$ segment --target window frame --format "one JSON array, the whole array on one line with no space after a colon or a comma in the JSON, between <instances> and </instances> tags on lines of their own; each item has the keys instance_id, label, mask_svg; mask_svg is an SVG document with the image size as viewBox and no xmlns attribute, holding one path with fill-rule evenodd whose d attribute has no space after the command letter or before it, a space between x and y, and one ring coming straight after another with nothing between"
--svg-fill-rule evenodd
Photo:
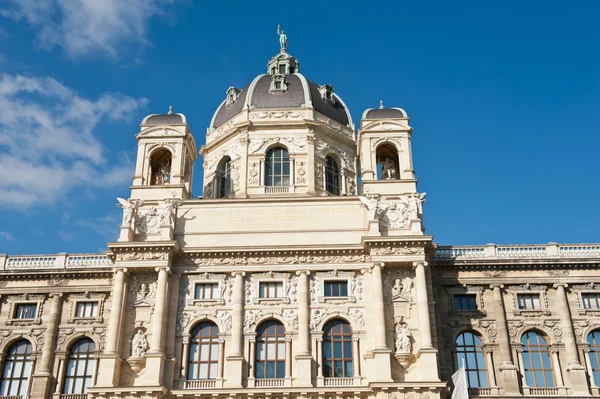
<instances>
[{"instance_id":1,"label":"window frame","mask_svg":"<svg viewBox=\"0 0 600 399\"><path fill-rule=\"evenodd\" d=\"M22 338L12 343L8 348L3 359L0 377L0 393L3 396L20 396L24 398L28 397L30 392L33 373L33 345L28 339ZM18 344L26 344L24 353L10 353L11 349L16 348ZM12 366L7 370L11 373L9 378L4 377L6 373L9 362L12 362ZM12 391L11 389L14 382L17 382L17 392ZM15 379L14 375L15 370L19 370L20 376ZM8 381L6 390L4 390L6 381ZM21 367L16 367L15 364L21 364Z\"/></svg>"},{"instance_id":2,"label":"window frame","mask_svg":"<svg viewBox=\"0 0 600 399\"><path fill-rule=\"evenodd\" d=\"M43 295L36 295L24 294L22 295L18 295L8 296L7 301L7 310L5 324L10 325L21 325L42 324L42 319L45 296ZM36 305L36 315L32 318L16 318L17 306L21 305Z\"/></svg>"},{"instance_id":3,"label":"window frame","mask_svg":"<svg viewBox=\"0 0 600 399\"><path fill-rule=\"evenodd\" d=\"M323 327L322 350L321 366L323 370L322 374L324 378L354 378L356 363L360 359L354 359L353 346L353 332L351 324L346 320L339 318L335 318L326 322ZM339 323L335 327L339 325L344 325L348 327L349 332L344 332L343 326L340 332L335 331L331 334L331 327L329 333L325 331L329 325L335 323ZM340 347L341 357L335 356L336 351L335 346L335 342L341 342ZM340 362L342 372L341 375L336 375L336 363ZM348 363L350 366L350 375L346 375ZM349 348L350 356L345 356ZM329 352L331 357L326 357ZM327 345L331 345L328 350Z\"/></svg>"},{"instance_id":4,"label":"window frame","mask_svg":"<svg viewBox=\"0 0 600 399\"><path fill-rule=\"evenodd\" d=\"M98 317L99 316L100 306L100 302L97 300L77 300L74 306L75 309L74 318L83 319L94 319ZM80 316L78 315L79 311L79 307L82 305L86 305L88 304L92 304L92 311L94 308L93 304L97 305L95 307L96 312L90 316Z\"/></svg>"},{"instance_id":5,"label":"window frame","mask_svg":"<svg viewBox=\"0 0 600 399\"><path fill-rule=\"evenodd\" d=\"M330 154L325 157L324 167L325 183L324 187L326 192L332 195L338 196L342 195L342 172L341 163L337 157ZM330 185L331 187L333 191L330 191Z\"/></svg>"},{"instance_id":6,"label":"window frame","mask_svg":"<svg viewBox=\"0 0 600 399\"><path fill-rule=\"evenodd\" d=\"M325 300L330 299L334 299L347 298L349 297L348 293L350 288L350 284L348 279L340 279L342 278L334 279L327 279L327 278L323 280L323 295ZM327 295L327 290L328 284L335 284L340 285L340 291L341 289L341 284L345 285L345 289L346 291L345 295L332 295L334 294Z\"/></svg>"},{"instance_id":7,"label":"window frame","mask_svg":"<svg viewBox=\"0 0 600 399\"><path fill-rule=\"evenodd\" d=\"M68 296L65 303L70 305L69 313L68 323L81 324L102 323L104 320L103 316L106 297L106 293L82 293L80 294L72 294ZM97 302L98 306L97 315L92 317L78 317L77 313L78 305L83 302Z\"/></svg>"},{"instance_id":8,"label":"window frame","mask_svg":"<svg viewBox=\"0 0 600 399\"><path fill-rule=\"evenodd\" d=\"M34 302L16 302L14 306L12 318L15 320L28 321L34 320L38 318L39 310L38 303ZM21 308L30 308L33 307L33 313L34 313L32 317L19 317L18 313Z\"/></svg>"},{"instance_id":9,"label":"window frame","mask_svg":"<svg viewBox=\"0 0 600 399\"><path fill-rule=\"evenodd\" d=\"M595 388L600 387L600 329L596 328L588 332L586 338L586 342L588 345L588 354L589 368L591 372L590 381ZM592 344L590 341L590 336L592 339Z\"/></svg>"},{"instance_id":10,"label":"window frame","mask_svg":"<svg viewBox=\"0 0 600 399\"><path fill-rule=\"evenodd\" d=\"M194 291L193 297L194 301L215 301L221 299L220 294L219 283L216 281L201 281L194 283ZM210 297L205 297L204 295L207 286L211 286L209 289ZM201 289L202 296L198 297L197 295L199 287L205 287Z\"/></svg>"},{"instance_id":11,"label":"window frame","mask_svg":"<svg viewBox=\"0 0 600 399\"><path fill-rule=\"evenodd\" d=\"M596 295L600 297L600 288L597 288L597 285L592 283L587 285L581 286L573 286L577 291L578 311L579 315L598 315L600 312L600 308L597 309L593 308L586 308L584 295Z\"/></svg>"},{"instance_id":12,"label":"window frame","mask_svg":"<svg viewBox=\"0 0 600 399\"><path fill-rule=\"evenodd\" d=\"M224 156L220 161L217 167L216 171L217 185L216 190L214 190L214 198L219 199L225 199L230 197L233 192L233 182L232 178L234 169L232 159L228 156Z\"/></svg>"},{"instance_id":13,"label":"window frame","mask_svg":"<svg viewBox=\"0 0 600 399\"><path fill-rule=\"evenodd\" d=\"M552 362L551 346L546 335L537 330L527 330L522 334L519 342L521 346L521 353L523 361L524 378L526 385L530 388L556 388L557 384L553 361ZM540 338L545 341L545 345L538 344L532 345L528 339L526 344L522 343L524 338L530 334L536 334L539 343ZM539 358L542 368L535 368L534 354L539 354ZM537 385L538 376L538 373L542 373L544 385ZM548 386L547 379L547 374L549 371L552 378L552 384ZM543 355L547 355L547 365L544 365L545 359ZM525 357L529 355L529 359ZM549 368L545 367L549 364ZM530 375L532 379L528 379ZM529 383L533 381L533 385Z\"/></svg>"},{"instance_id":14,"label":"window frame","mask_svg":"<svg viewBox=\"0 0 600 399\"><path fill-rule=\"evenodd\" d=\"M533 316L550 315L551 312L548 306L547 295L546 291L548 287L543 285L534 285L526 284L522 286L514 286L509 289L512 294L513 300L513 314L519 316ZM519 295L539 295L540 309L519 309Z\"/></svg>"},{"instance_id":15,"label":"window frame","mask_svg":"<svg viewBox=\"0 0 600 399\"><path fill-rule=\"evenodd\" d=\"M204 273L202 274L192 274L188 275L188 287L186 295L186 309L196 306L219 305L225 305L225 300L223 296L225 285L224 287L225 274L214 274ZM217 284L217 297L210 299L195 299L196 284Z\"/></svg>"},{"instance_id":16,"label":"window frame","mask_svg":"<svg viewBox=\"0 0 600 399\"><path fill-rule=\"evenodd\" d=\"M286 343L287 339L285 327L283 323L276 319L270 319L262 322L256 328L255 356L254 363L255 371L254 375L255 379L281 379L285 377L286 363L288 360L286 354ZM268 365L273 363L273 376L267 376L269 370ZM275 354L273 358L269 358L269 348L274 347ZM275 334L266 333L271 326L275 326ZM261 358L261 354L260 345L264 345L264 358ZM260 370L264 370L262 376L258 375ZM263 366L259 367L260 363ZM263 332L261 335L261 328Z\"/></svg>"},{"instance_id":17,"label":"window frame","mask_svg":"<svg viewBox=\"0 0 600 399\"><path fill-rule=\"evenodd\" d=\"M477 331L471 330L466 330L457 335L454 341L454 354L453 359L454 361L455 371L462 367L462 361L458 360L462 352L465 362L464 362L468 388L490 388L489 374L485 357L485 353L483 340L481 336ZM476 373L477 385L470 385L474 373ZM472 344L468 344L466 337L469 333L472 337ZM485 373L485 384L482 384L482 373ZM463 344L459 345L458 341L460 337L463 337ZM475 368L471 368L473 362L469 360L472 359L475 363ZM474 353L474 356L469 356L470 353ZM476 339L478 339L480 344L477 344ZM459 348L464 348L463 350L459 350Z\"/></svg>"},{"instance_id":18,"label":"window frame","mask_svg":"<svg viewBox=\"0 0 600 399\"><path fill-rule=\"evenodd\" d=\"M285 289L284 291L285 286L283 280L264 280L258 282L258 299L263 300L279 300L285 298ZM271 285L274 287L275 295L271 296L269 293ZM263 293L263 287L267 287L267 296L263 296L262 291ZM281 291L281 295L277 295L279 290Z\"/></svg>"},{"instance_id":19,"label":"window frame","mask_svg":"<svg viewBox=\"0 0 600 399\"><path fill-rule=\"evenodd\" d=\"M281 145L277 145L268 149L265 155L264 186L269 187L288 187L293 186L293 182L291 180L292 175L291 166L291 160L289 154L289 150L285 147ZM274 155L276 150L279 150L282 155L276 158ZM275 170L278 165L280 169L280 173L275 173ZM287 163L287 174L283 172ZM275 184L277 179L280 179L279 184ZM283 184L286 178L288 184Z\"/></svg>"},{"instance_id":20,"label":"window frame","mask_svg":"<svg viewBox=\"0 0 600 399\"><path fill-rule=\"evenodd\" d=\"M215 380L219 378L219 371L218 367L221 347L220 343L221 341L219 328L217 324L210 320L202 320L194 325L190 330L189 336L188 359L185 378L187 381L208 380ZM203 325L210 325L210 335L201 335ZM202 370L202 365L206 365L206 378L201 378ZM205 360L203 360L203 349L207 349L208 353ZM197 360L192 356L193 351L196 346ZM190 373L194 373L196 378L190 378ZM216 359L212 356L214 352L216 346ZM195 328L198 328L198 334L194 334ZM215 375L213 376L213 370Z\"/></svg>"},{"instance_id":21,"label":"window frame","mask_svg":"<svg viewBox=\"0 0 600 399\"><path fill-rule=\"evenodd\" d=\"M485 308L484 295L483 297L484 290L484 286L455 286L453 287L446 287L448 313L451 317L461 315L476 315L483 316L487 315ZM457 310L455 307L455 296L459 296L462 295L475 295L475 303L478 309L470 310Z\"/></svg>"},{"instance_id":22,"label":"window frame","mask_svg":"<svg viewBox=\"0 0 600 399\"><path fill-rule=\"evenodd\" d=\"M454 311L467 312L477 311L478 309L477 299L477 295L473 293L455 293L453 297L452 303ZM463 301L464 303L463 299L467 299L468 303L468 307L466 308L462 307ZM460 307L457 307L457 298L460 302ZM473 305L474 307L469 306Z\"/></svg>"},{"instance_id":23,"label":"window frame","mask_svg":"<svg viewBox=\"0 0 600 399\"><path fill-rule=\"evenodd\" d=\"M63 395L68 395L87 394L87 389L94 386L93 381L97 371L96 368L96 344L90 337L81 337L72 342L68 351L65 366L65 372L63 380ZM88 341L87 351L86 352L73 352L73 348L82 341ZM79 365L81 361L85 362L83 370L83 375L77 375L80 369ZM74 389L77 387L76 383L82 379L81 389ZM75 375L70 375L71 371L72 369ZM71 368L70 365L74 363L75 367ZM89 385L86 385L86 380L89 380ZM72 380L72 384L69 384L69 380ZM81 353L85 356L79 356ZM90 351L90 346L92 350Z\"/></svg>"}]
</instances>

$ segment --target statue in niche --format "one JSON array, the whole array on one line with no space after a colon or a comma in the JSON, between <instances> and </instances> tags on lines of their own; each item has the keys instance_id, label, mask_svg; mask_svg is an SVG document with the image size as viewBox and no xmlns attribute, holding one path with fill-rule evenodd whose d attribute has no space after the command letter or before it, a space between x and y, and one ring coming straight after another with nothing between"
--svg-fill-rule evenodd
<instances>
[{"instance_id":1,"label":"statue in niche","mask_svg":"<svg viewBox=\"0 0 600 399\"><path fill-rule=\"evenodd\" d=\"M395 180L397 175L397 170L395 161L392 158L386 157L380 160L380 162L382 166L382 170L381 175L382 180Z\"/></svg>"},{"instance_id":2,"label":"statue in niche","mask_svg":"<svg viewBox=\"0 0 600 399\"><path fill-rule=\"evenodd\" d=\"M277 33L279 36L280 47L282 51L286 51L286 50L288 43L288 39L286 34L285 31L284 31L280 29L280 25L278 23Z\"/></svg>"},{"instance_id":3,"label":"statue in niche","mask_svg":"<svg viewBox=\"0 0 600 399\"><path fill-rule=\"evenodd\" d=\"M171 166L170 160L164 160L159 164L158 169L156 175L156 184L159 185L166 185L170 184Z\"/></svg>"},{"instance_id":4,"label":"statue in niche","mask_svg":"<svg viewBox=\"0 0 600 399\"><path fill-rule=\"evenodd\" d=\"M401 280L402 279L396 278L394 284L392 288L392 292L393 296L394 296L398 295L402 293L402 284Z\"/></svg>"},{"instance_id":5,"label":"statue in niche","mask_svg":"<svg viewBox=\"0 0 600 399\"><path fill-rule=\"evenodd\" d=\"M122 226L127 226L127 227L131 226L131 223L133 219L134 214L138 207L142 204L142 200L125 199L117 197L118 202L119 202L116 206L123 209Z\"/></svg>"},{"instance_id":6,"label":"statue in niche","mask_svg":"<svg viewBox=\"0 0 600 399\"><path fill-rule=\"evenodd\" d=\"M405 322L399 321L396 325L395 331L396 335L395 344L396 353L412 353L412 346L411 339L412 335L407 326Z\"/></svg>"},{"instance_id":7,"label":"statue in niche","mask_svg":"<svg viewBox=\"0 0 600 399\"><path fill-rule=\"evenodd\" d=\"M137 300L140 301L146 299L146 298L150 293L150 288L148 284L144 283L142 283L139 288L137 296Z\"/></svg>"},{"instance_id":8,"label":"statue in niche","mask_svg":"<svg viewBox=\"0 0 600 399\"><path fill-rule=\"evenodd\" d=\"M411 295L411 290L413 282L411 278L407 276L402 280L402 285L400 294L406 297L410 297Z\"/></svg>"},{"instance_id":9,"label":"statue in niche","mask_svg":"<svg viewBox=\"0 0 600 399\"><path fill-rule=\"evenodd\" d=\"M408 197L407 202L409 220L419 220L419 215L422 214L422 205L425 200L426 193L422 193L414 196Z\"/></svg>"},{"instance_id":10,"label":"statue in niche","mask_svg":"<svg viewBox=\"0 0 600 399\"><path fill-rule=\"evenodd\" d=\"M136 358L140 358L144 357L147 349L148 344L145 332L141 329L138 329L137 333L136 333L131 341L131 356Z\"/></svg>"}]
</instances>

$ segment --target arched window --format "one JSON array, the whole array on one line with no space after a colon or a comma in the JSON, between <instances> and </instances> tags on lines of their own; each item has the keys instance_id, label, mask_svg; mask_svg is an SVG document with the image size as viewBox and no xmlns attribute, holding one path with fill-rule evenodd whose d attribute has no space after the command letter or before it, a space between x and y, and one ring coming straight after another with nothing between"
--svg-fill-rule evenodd
<instances>
[{"instance_id":1,"label":"arched window","mask_svg":"<svg viewBox=\"0 0 600 399\"><path fill-rule=\"evenodd\" d=\"M2 372L2 378L0 386L0 396L26 396L29 386L29 380L31 372L32 360L32 346L29 341L22 339L10 346L7 352Z\"/></svg>"},{"instance_id":2,"label":"arched window","mask_svg":"<svg viewBox=\"0 0 600 399\"><path fill-rule=\"evenodd\" d=\"M63 394L83 394L87 393L87 388L91 387L93 382L94 368L94 359L95 343L89 338L81 338L72 345L68 356L64 383L63 388Z\"/></svg>"},{"instance_id":3,"label":"arched window","mask_svg":"<svg viewBox=\"0 0 600 399\"><path fill-rule=\"evenodd\" d=\"M596 330L588 334L587 341L589 345L589 357L593 376L592 377L594 382L596 386L600 385L600 330Z\"/></svg>"},{"instance_id":4,"label":"arched window","mask_svg":"<svg viewBox=\"0 0 600 399\"><path fill-rule=\"evenodd\" d=\"M218 363L219 355L218 332L218 328L213 322L207 321L203 321L195 326L192 330L190 340L187 380L214 379L218 377Z\"/></svg>"},{"instance_id":5,"label":"arched window","mask_svg":"<svg viewBox=\"0 0 600 399\"><path fill-rule=\"evenodd\" d=\"M337 162L333 157L327 155L326 160L325 176L326 186L326 191L334 195L340 195L340 169Z\"/></svg>"},{"instance_id":6,"label":"arched window","mask_svg":"<svg viewBox=\"0 0 600 399\"><path fill-rule=\"evenodd\" d=\"M228 198L231 192L232 185L231 184L231 175L232 169L231 160L229 157L225 157L220 163L217 172L217 198Z\"/></svg>"},{"instance_id":7,"label":"arched window","mask_svg":"<svg viewBox=\"0 0 600 399\"><path fill-rule=\"evenodd\" d=\"M323 332L323 357L322 361L324 377L353 377L352 333L350 325L343 320L336 319L328 322L324 327Z\"/></svg>"},{"instance_id":8,"label":"arched window","mask_svg":"<svg viewBox=\"0 0 600 399\"><path fill-rule=\"evenodd\" d=\"M385 143L376 148L377 176L377 180L395 180L400 178L398 156L398 152L395 146L390 143Z\"/></svg>"},{"instance_id":9,"label":"arched window","mask_svg":"<svg viewBox=\"0 0 600 399\"><path fill-rule=\"evenodd\" d=\"M284 327L279 321L273 320L264 321L257 329L256 346L255 376L257 379L276 378L281 378L285 377L285 332Z\"/></svg>"},{"instance_id":10,"label":"arched window","mask_svg":"<svg viewBox=\"0 0 600 399\"><path fill-rule=\"evenodd\" d=\"M546 340L542 335L535 331L528 331L521 337L523 365L527 387L555 387L553 371L548 344Z\"/></svg>"},{"instance_id":11,"label":"arched window","mask_svg":"<svg viewBox=\"0 0 600 399\"><path fill-rule=\"evenodd\" d=\"M459 335L456 340L456 370L464 365L466 371L468 388L488 388L488 382L487 371L481 338L473 332L468 331Z\"/></svg>"},{"instance_id":12,"label":"arched window","mask_svg":"<svg viewBox=\"0 0 600 399\"><path fill-rule=\"evenodd\" d=\"M171 178L172 154L168 150L162 149L157 149L152 155L150 161L151 168L150 185L167 185L171 183Z\"/></svg>"},{"instance_id":13,"label":"arched window","mask_svg":"<svg viewBox=\"0 0 600 399\"><path fill-rule=\"evenodd\" d=\"M274 147L267 152L265 166L265 186L290 186L290 165L288 151L282 147Z\"/></svg>"}]
</instances>

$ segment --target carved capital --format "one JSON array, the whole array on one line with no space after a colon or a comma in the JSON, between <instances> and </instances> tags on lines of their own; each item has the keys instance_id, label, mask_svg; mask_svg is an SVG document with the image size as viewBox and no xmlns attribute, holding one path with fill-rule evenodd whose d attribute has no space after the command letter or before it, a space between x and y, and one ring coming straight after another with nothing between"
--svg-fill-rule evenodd
<instances>
[{"instance_id":1,"label":"carved capital","mask_svg":"<svg viewBox=\"0 0 600 399\"><path fill-rule=\"evenodd\" d=\"M296 275L301 276L299 275L304 274L308 276L312 273L308 270L298 270L297 272L296 270Z\"/></svg>"},{"instance_id":2,"label":"carved capital","mask_svg":"<svg viewBox=\"0 0 600 399\"><path fill-rule=\"evenodd\" d=\"M63 295L63 293L51 293L47 296L50 298L61 298Z\"/></svg>"},{"instance_id":3,"label":"carved capital","mask_svg":"<svg viewBox=\"0 0 600 399\"><path fill-rule=\"evenodd\" d=\"M246 273L242 271L243 272L237 272L233 271L235 272L231 272L231 276L234 277L236 277L236 275L241 275L243 278L246 274Z\"/></svg>"},{"instance_id":4,"label":"carved capital","mask_svg":"<svg viewBox=\"0 0 600 399\"><path fill-rule=\"evenodd\" d=\"M413 269L415 269L419 266L423 266L424 267L428 266L428 262L424 261L417 261L413 262Z\"/></svg>"},{"instance_id":5,"label":"carved capital","mask_svg":"<svg viewBox=\"0 0 600 399\"><path fill-rule=\"evenodd\" d=\"M564 289L568 288L568 284L564 283L562 284L553 284L553 288L557 289L558 290L559 288L563 288Z\"/></svg>"},{"instance_id":6,"label":"carved capital","mask_svg":"<svg viewBox=\"0 0 600 399\"><path fill-rule=\"evenodd\" d=\"M503 284L496 283L490 284L490 289L495 290L497 287L500 291L501 290L505 287L504 286Z\"/></svg>"},{"instance_id":7,"label":"carved capital","mask_svg":"<svg viewBox=\"0 0 600 399\"><path fill-rule=\"evenodd\" d=\"M115 275L116 274L120 272L125 273L123 274L128 274L128 269L126 268L115 268L114 271Z\"/></svg>"},{"instance_id":8,"label":"carved capital","mask_svg":"<svg viewBox=\"0 0 600 399\"><path fill-rule=\"evenodd\" d=\"M160 266L162 267L156 267L155 270L158 273L163 270L167 272L169 274L171 274L171 269L169 267L165 266Z\"/></svg>"}]
</instances>

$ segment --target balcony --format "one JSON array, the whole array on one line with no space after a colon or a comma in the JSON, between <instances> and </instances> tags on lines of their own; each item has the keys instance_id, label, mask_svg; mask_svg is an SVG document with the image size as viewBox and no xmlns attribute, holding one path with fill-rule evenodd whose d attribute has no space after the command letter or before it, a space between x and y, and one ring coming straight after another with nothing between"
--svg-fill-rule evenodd
<instances>
[{"instance_id":1,"label":"balcony","mask_svg":"<svg viewBox=\"0 0 600 399\"><path fill-rule=\"evenodd\" d=\"M290 193L290 186L265 186L265 194L285 194Z\"/></svg>"},{"instance_id":2,"label":"balcony","mask_svg":"<svg viewBox=\"0 0 600 399\"><path fill-rule=\"evenodd\" d=\"M192 380L184 381L184 389L206 389L217 388L217 380L213 379L203 379L199 380Z\"/></svg>"},{"instance_id":3,"label":"balcony","mask_svg":"<svg viewBox=\"0 0 600 399\"><path fill-rule=\"evenodd\" d=\"M360 385L355 382L355 378L351 377L339 377L335 378L324 378L323 382L325 387L334 387L351 386Z\"/></svg>"},{"instance_id":4,"label":"balcony","mask_svg":"<svg viewBox=\"0 0 600 399\"><path fill-rule=\"evenodd\" d=\"M13 396L0 396L0 399L24 399L22 395L15 395Z\"/></svg>"},{"instance_id":5,"label":"balcony","mask_svg":"<svg viewBox=\"0 0 600 399\"><path fill-rule=\"evenodd\" d=\"M541 388L523 387L523 392L524 396L557 396L566 395L566 389L563 388L561 393L561 388Z\"/></svg>"},{"instance_id":6,"label":"balcony","mask_svg":"<svg viewBox=\"0 0 600 399\"><path fill-rule=\"evenodd\" d=\"M283 378L270 378L268 379L256 379L255 382L255 387L258 388L265 388L280 387L284 387L285 385L285 379Z\"/></svg>"},{"instance_id":7,"label":"balcony","mask_svg":"<svg viewBox=\"0 0 600 399\"><path fill-rule=\"evenodd\" d=\"M468 388L468 392L470 397L495 396L498 395L498 388Z\"/></svg>"},{"instance_id":8,"label":"balcony","mask_svg":"<svg viewBox=\"0 0 600 399\"><path fill-rule=\"evenodd\" d=\"M89 395L85 394L61 394L60 397L60 399L87 399Z\"/></svg>"}]
</instances>

